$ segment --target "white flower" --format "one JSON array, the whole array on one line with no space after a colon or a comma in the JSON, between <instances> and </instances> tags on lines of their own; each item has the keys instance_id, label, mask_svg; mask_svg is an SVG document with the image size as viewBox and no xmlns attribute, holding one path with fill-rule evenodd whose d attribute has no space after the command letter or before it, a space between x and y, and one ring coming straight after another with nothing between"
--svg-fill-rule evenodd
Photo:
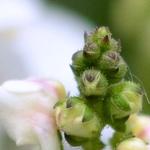
<instances>
[{"instance_id":1,"label":"white flower","mask_svg":"<svg viewBox=\"0 0 150 150\"><path fill-rule=\"evenodd\" d=\"M38 145L43 150L61 150L61 145L60 140L57 132L57 128L55 123L53 107L58 100L65 97L65 92L64 88L60 83L56 81L40 79L39 80L23 80L22 81L16 80L6 82L0 86L0 121L4 127L9 136L15 141L17 145Z\"/></svg>"},{"instance_id":2,"label":"white flower","mask_svg":"<svg viewBox=\"0 0 150 150\"><path fill-rule=\"evenodd\" d=\"M131 138L129 139L128 139L122 142L118 145L117 150L148 150L145 143L140 139L138 138Z\"/></svg>"},{"instance_id":3,"label":"white flower","mask_svg":"<svg viewBox=\"0 0 150 150\"><path fill-rule=\"evenodd\" d=\"M140 138L146 142L150 144L150 118L149 116L139 115L133 114L135 115L132 115L130 116L128 121L127 122L127 126L129 130L133 133L133 135L139 138Z\"/></svg>"}]
</instances>

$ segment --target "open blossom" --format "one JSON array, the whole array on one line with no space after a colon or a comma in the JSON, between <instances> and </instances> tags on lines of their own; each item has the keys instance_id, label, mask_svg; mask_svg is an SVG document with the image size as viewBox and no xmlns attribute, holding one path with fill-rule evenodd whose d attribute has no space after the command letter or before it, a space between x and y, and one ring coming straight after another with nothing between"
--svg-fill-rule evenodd
<instances>
[{"instance_id":1,"label":"open blossom","mask_svg":"<svg viewBox=\"0 0 150 150\"><path fill-rule=\"evenodd\" d=\"M61 83L56 81L40 79L36 80L15 80L6 82L0 86L0 121L9 136L15 141L18 146L25 145L35 145L39 146L43 150L61 150L61 145L55 122L54 115L53 107L58 100L65 97L65 90Z\"/></svg>"},{"instance_id":2,"label":"open blossom","mask_svg":"<svg viewBox=\"0 0 150 150\"><path fill-rule=\"evenodd\" d=\"M134 136L135 136L139 138L140 138L146 142L150 144L150 118L149 116L139 115L133 114L135 115L131 115L127 123L127 127L130 129Z\"/></svg>"},{"instance_id":3,"label":"open blossom","mask_svg":"<svg viewBox=\"0 0 150 150\"><path fill-rule=\"evenodd\" d=\"M117 150L149 150L144 142L145 141L140 140L142 139L136 138L131 138L129 139L128 139L122 142L118 145Z\"/></svg>"}]
</instances>

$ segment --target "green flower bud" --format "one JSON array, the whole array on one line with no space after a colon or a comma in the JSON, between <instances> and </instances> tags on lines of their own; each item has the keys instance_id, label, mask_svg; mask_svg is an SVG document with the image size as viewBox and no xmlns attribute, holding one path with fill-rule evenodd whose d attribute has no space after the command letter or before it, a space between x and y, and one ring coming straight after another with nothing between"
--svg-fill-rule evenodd
<instances>
[{"instance_id":1,"label":"green flower bud","mask_svg":"<svg viewBox=\"0 0 150 150\"><path fill-rule=\"evenodd\" d=\"M83 55L83 51L78 51L75 53L74 54L72 57L72 64L70 66L73 72L76 76L78 76L83 72L86 67L85 59L84 59Z\"/></svg>"},{"instance_id":2,"label":"green flower bud","mask_svg":"<svg viewBox=\"0 0 150 150\"><path fill-rule=\"evenodd\" d=\"M118 52L121 52L121 44L120 40L116 41L115 39L111 38L110 41L110 50Z\"/></svg>"},{"instance_id":3,"label":"green flower bud","mask_svg":"<svg viewBox=\"0 0 150 150\"><path fill-rule=\"evenodd\" d=\"M93 60L97 60L100 56L100 48L97 44L93 42L94 43L87 42L89 43L86 43L83 49L83 54L85 58L89 61Z\"/></svg>"},{"instance_id":4,"label":"green flower bud","mask_svg":"<svg viewBox=\"0 0 150 150\"><path fill-rule=\"evenodd\" d=\"M83 73L79 82L79 89L81 93L82 94L86 96L104 96L106 93L108 85L108 83L105 77L100 71L92 69L88 70L85 70Z\"/></svg>"},{"instance_id":5,"label":"green flower bud","mask_svg":"<svg viewBox=\"0 0 150 150\"><path fill-rule=\"evenodd\" d=\"M101 47L105 48L104 49L104 51L109 50L118 51L116 52L121 52L121 46L120 41L116 41L115 39L111 37L112 35L108 27L99 27L101 28L97 29L97 39L101 39Z\"/></svg>"},{"instance_id":6,"label":"green flower bud","mask_svg":"<svg viewBox=\"0 0 150 150\"><path fill-rule=\"evenodd\" d=\"M101 53L101 48L102 50L106 48L107 49L108 49L109 43L109 39L111 36L111 34L108 28L104 27L100 27L102 28L98 28L93 32L89 35L88 36L86 32L84 35L85 43L84 50L84 54L85 58L87 58L89 60L95 60L99 58Z\"/></svg>"},{"instance_id":7,"label":"green flower bud","mask_svg":"<svg viewBox=\"0 0 150 150\"><path fill-rule=\"evenodd\" d=\"M129 81L125 81L117 84L112 85L109 90L109 98L108 98L106 103L108 112L111 117L111 118L118 119L123 118L130 115L131 114L139 112L142 108L142 97L141 89L139 85Z\"/></svg>"},{"instance_id":8,"label":"green flower bud","mask_svg":"<svg viewBox=\"0 0 150 150\"><path fill-rule=\"evenodd\" d=\"M56 122L59 129L63 131L68 135L84 138L91 138L99 136L99 134L101 130L101 122L93 110L88 107L85 103L83 99L76 97L72 97L68 99L68 100L58 104L55 106Z\"/></svg>"},{"instance_id":9,"label":"green flower bud","mask_svg":"<svg viewBox=\"0 0 150 150\"><path fill-rule=\"evenodd\" d=\"M105 70L109 70L107 71L112 70L118 68L119 60L120 62L120 57L119 53L118 53L114 51L108 51L104 53L101 58L100 62L99 66L100 64L100 69Z\"/></svg>"},{"instance_id":10,"label":"green flower bud","mask_svg":"<svg viewBox=\"0 0 150 150\"><path fill-rule=\"evenodd\" d=\"M98 54L97 58L99 55L99 54L109 50L118 51L116 52L121 52L121 45L119 40L117 41L113 38L110 36L112 35L108 27L99 27L101 28L96 28L96 30L95 31L90 33L89 35L85 32L84 36L85 44L86 45L84 49L87 54L88 57L90 55L91 57L92 54L96 57L95 55ZM87 49L89 50L86 52L86 48ZM93 48L90 48L91 47Z\"/></svg>"},{"instance_id":11,"label":"green flower bud","mask_svg":"<svg viewBox=\"0 0 150 150\"><path fill-rule=\"evenodd\" d=\"M96 32L98 38L102 38L106 36L112 37L110 36L112 35L108 27L107 27L101 26L103 27L97 28L95 32Z\"/></svg>"},{"instance_id":12,"label":"green flower bud","mask_svg":"<svg viewBox=\"0 0 150 150\"><path fill-rule=\"evenodd\" d=\"M111 37L111 33L109 29L110 28L104 27L102 27L98 29L97 32L97 39L99 40L101 51L104 52L110 49L110 43Z\"/></svg>"},{"instance_id":13,"label":"green flower bud","mask_svg":"<svg viewBox=\"0 0 150 150\"><path fill-rule=\"evenodd\" d=\"M147 150L146 144L140 139L138 138L130 138L122 142L117 146L117 150Z\"/></svg>"},{"instance_id":14,"label":"green flower bud","mask_svg":"<svg viewBox=\"0 0 150 150\"><path fill-rule=\"evenodd\" d=\"M108 51L104 53L101 58L99 65L98 65L100 69L102 69L106 75L108 80L109 80L110 84L111 83L117 82L123 79L126 74L127 70L127 65L123 59L120 55L120 54L115 51Z\"/></svg>"}]
</instances>

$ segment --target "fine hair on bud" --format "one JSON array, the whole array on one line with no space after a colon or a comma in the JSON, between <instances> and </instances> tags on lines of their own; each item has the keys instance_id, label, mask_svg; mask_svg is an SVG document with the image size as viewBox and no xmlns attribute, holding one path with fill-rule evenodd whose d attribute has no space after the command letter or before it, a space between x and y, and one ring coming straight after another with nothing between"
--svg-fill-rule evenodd
<instances>
[{"instance_id":1,"label":"fine hair on bud","mask_svg":"<svg viewBox=\"0 0 150 150\"><path fill-rule=\"evenodd\" d=\"M143 94L141 94L141 89L139 85L133 82L127 81L123 81L125 82L122 82L112 85L109 90L109 98L107 100L107 111L110 113L111 117L111 118L118 119L123 118L130 115L134 113L137 113L142 110L142 104Z\"/></svg>"},{"instance_id":2,"label":"fine hair on bud","mask_svg":"<svg viewBox=\"0 0 150 150\"><path fill-rule=\"evenodd\" d=\"M83 72L86 67L87 66L83 55L83 51L81 50L79 51L78 51L75 53L74 54L72 57L72 64L70 66L73 72L76 76L78 76Z\"/></svg>"},{"instance_id":3,"label":"fine hair on bud","mask_svg":"<svg viewBox=\"0 0 150 150\"><path fill-rule=\"evenodd\" d=\"M90 70L85 70L81 76L80 78L79 85L79 89L82 94L86 96L104 96L106 93L108 85L107 79L105 77L99 70L89 69Z\"/></svg>"},{"instance_id":4,"label":"fine hair on bud","mask_svg":"<svg viewBox=\"0 0 150 150\"><path fill-rule=\"evenodd\" d=\"M128 67L126 63L123 59L118 52L114 51L107 51L107 52L103 54L100 61L98 65L98 69L99 67L105 74L110 83L113 83L121 81L125 76L128 70Z\"/></svg>"},{"instance_id":5,"label":"fine hair on bud","mask_svg":"<svg viewBox=\"0 0 150 150\"><path fill-rule=\"evenodd\" d=\"M87 106L84 99L79 97L70 97L69 99L62 101L64 102L60 104L55 107L56 121L58 128L66 134L69 135L82 138L91 138L99 136L99 134L101 130L102 127L100 119L98 118L96 113L90 108Z\"/></svg>"}]
</instances>

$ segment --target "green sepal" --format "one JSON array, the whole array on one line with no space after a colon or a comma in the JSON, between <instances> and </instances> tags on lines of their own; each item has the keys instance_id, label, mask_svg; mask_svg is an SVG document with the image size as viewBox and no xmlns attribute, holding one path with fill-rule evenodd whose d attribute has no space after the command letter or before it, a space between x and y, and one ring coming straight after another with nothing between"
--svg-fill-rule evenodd
<instances>
[{"instance_id":1,"label":"green sepal","mask_svg":"<svg viewBox=\"0 0 150 150\"><path fill-rule=\"evenodd\" d=\"M91 69L87 69L89 70L85 70L81 76L79 81L78 84L79 89L82 95L89 96L104 96L106 93L108 85L107 79L105 77L99 70Z\"/></svg>"},{"instance_id":2,"label":"green sepal","mask_svg":"<svg viewBox=\"0 0 150 150\"><path fill-rule=\"evenodd\" d=\"M119 52L111 50L109 50L102 54L101 58L97 64L97 68L101 70L102 70L102 71L106 76L110 84L113 83L118 82L124 78L126 74L128 69L126 68L128 68L126 63L120 55Z\"/></svg>"},{"instance_id":3,"label":"green sepal","mask_svg":"<svg viewBox=\"0 0 150 150\"><path fill-rule=\"evenodd\" d=\"M112 97L110 101L111 101L111 103L114 107L116 109L119 111L119 110L122 111L130 111L131 109L129 105L129 103L127 103L127 102L123 96L121 95L116 95Z\"/></svg>"},{"instance_id":4,"label":"green sepal","mask_svg":"<svg viewBox=\"0 0 150 150\"><path fill-rule=\"evenodd\" d=\"M73 54L72 59L72 64L70 66L73 72L76 76L80 76L80 75L84 70L87 66L87 65L84 58L83 53L83 51L81 50L79 51L77 51L77 52Z\"/></svg>"}]
</instances>

